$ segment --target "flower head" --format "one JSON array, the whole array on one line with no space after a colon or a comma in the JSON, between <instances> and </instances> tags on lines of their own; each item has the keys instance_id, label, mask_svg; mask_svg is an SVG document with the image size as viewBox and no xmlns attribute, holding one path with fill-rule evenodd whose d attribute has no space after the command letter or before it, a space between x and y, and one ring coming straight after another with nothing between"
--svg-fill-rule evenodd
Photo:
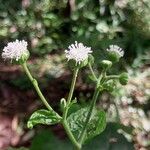
<instances>
[{"instance_id":1,"label":"flower head","mask_svg":"<svg viewBox=\"0 0 150 150\"><path fill-rule=\"evenodd\" d=\"M109 58L111 62L112 61L114 63L119 61L122 56L123 58L124 52L125 51L121 50L123 49L116 45L110 45L108 49L107 48Z\"/></svg>"},{"instance_id":2,"label":"flower head","mask_svg":"<svg viewBox=\"0 0 150 150\"><path fill-rule=\"evenodd\" d=\"M116 53L121 57L123 57L124 53L124 51L122 50L123 49L116 45L110 45L108 49L106 50L111 53Z\"/></svg>"},{"instance_id":3,"label":"flower head","mask_svg":"<svg viewBox=\"0 0 150 150\"><path fill-rule=\"evenodd\" d=\"M13 60L18 61L23 55L28 53L27 46L28 45L26 41L22 40L23 41L16 40L16 41L8 43L7 46L4 47L2 54L2 58L6 59L10 59L11 61Z\"/></svg>"},{"instance_id":4,"label":"flower head","mask_svg":"<svg viewBox=\"0 0 150 150\"><path fill-rule=\"evenodd\" d=\"M68 60L72 59L76 61L76 62L80 64L81 62L87 59L89 54L93 52L92 51L90 47L87 47L82 44L84 43L79 43L76 41L75 40L75 44L70 45L68 48L68 50L65 50L66 56L68 59Z\"/></svg>"}]
</instances>

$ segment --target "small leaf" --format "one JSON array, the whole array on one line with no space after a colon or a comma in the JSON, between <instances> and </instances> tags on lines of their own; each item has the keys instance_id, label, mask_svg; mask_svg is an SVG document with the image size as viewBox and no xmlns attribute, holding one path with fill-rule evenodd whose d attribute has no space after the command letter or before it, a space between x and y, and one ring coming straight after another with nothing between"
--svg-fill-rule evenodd
<instances>
[{"instance_id":1,"label":"small leaf","mask_svg":"<svg viewBox=\"0 0 150 150\"><path fill-rule=\"evenodd\" d=\"M94 76L90 74L89 76L88 74L89 79L95 82L98 81L93 77Z\"/></svg>"},{"instance_id":2,"label":"small leaf","mask_svg":"<svg viewBox=\"0 0 150 150\"><path fill-rule=\"evenodd\" d=\"M86 135L85 140L88 140L94 137L104 131L106 124L106 116L104 111L99 111L95 108L94 108L91 118L91 119L87 126ZM78 139L85 124L86 119L89 109L88 107L84 107L86 108L82 108L74 113L71 114L67 119L69 126L75 137Z\"/></svg>"},{"instance_id":3,"label":"small leaf","mask_svg":"<svg viewBox=\"0 0 150 150\"><path fill-rule=\"evenodd\" d=\"M33 113L29 119L27 125L28 128L33 128L33 126L35 126L37 124L54 125L53 124L59 123L61 119L54 111L50 111L42 109L40 110L38 110Z\"/></svg>"}]
</instances>

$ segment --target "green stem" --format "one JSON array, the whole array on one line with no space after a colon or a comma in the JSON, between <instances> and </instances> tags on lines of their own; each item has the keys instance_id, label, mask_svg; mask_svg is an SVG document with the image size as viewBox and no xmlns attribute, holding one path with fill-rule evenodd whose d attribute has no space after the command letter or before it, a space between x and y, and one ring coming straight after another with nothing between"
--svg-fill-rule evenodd
<instances>
[{"instance_id":1,"label":"green stem","mask_svg":"<svg viewBox=\"0 0 150 150\"><path fill-rule=\"evenodd\" d=\"M63 126L69 138L76 147L77 149L78 150L82 149L81 148L81 146L77 141L70 130L69 126L68 125L66 120L63 121Z\"/></svg>"},{"instance_id":2,"label":"green stem","mask_svg":"<svg viewBox=\"0 0 150 150\"><path fill-rule=\"evenodd\" d=\"M25 63L22 65L28 77L32 83L40 98L44 104L47 108L48 110L53 111L54 111L48 103L47 101L40 90L40 89L37 82L32 76L28 68L26 63ZM63 119L62 123L65 129L68 136L74 145L76 146L77 150L80 150L81 148L80 144L77 142L69 128L68 124L67 123L66 118L68 110L68 107L67 108L66 112L65 110L66 116L65 114L65 119ZM79 69L75 70L72 83L71 86L71 90L70 90L67 102L67 106L70 104L72 97L74 89L75 84L78 71L78 70ZM62 118L58 115L57 113L58 117Z\"/></svg>"},{"instance_id":3,"label":"green stem","mask_svg":"<svg viewBox=\"0 0 150 150\"><path fill-rule=\"evenodd\" d=\"M96 82L97 78L96 76L90 63L88 63L88 65L93 77L94 77L94 78Z\"/></svg>"},{"instance_id":4,"label":"green stem","mask_svg":"<svg viewBox=\"0 0 150 150\"><path fill-rule=\"evenodd\" d=\"M118 79L120 77L117 75L109 75L111 76L107 76L106 79L107 80L114 79Z\"/></svg>"},{"instance_id":5,"label":"green stem","mask_svg":"<svg viewBox=\"0 0 150 150\"><path fill-rule=\"evenodd\" d=\"M63 119L65 120L66 119L69 107L68 107L71 101L73 94L76 81L77 76L78 74L79 68L77 68L74 70L73 77L70 89L69 95L68 95L66 108L63 113Z\"/></svg>"},{"instance_id":6,"label":"green stem","mask_svg":"<svg viewBox=\"0 0 150 150\"><path fill-rule=\"evenodd\" d=\"M92 102L89 109L85 123L85 124L80 135L79 139L79 143L82 144L84 141L84 139L86 135L86 129L89 122L91 118L93 111L93 109L95 105L97 98L99 94L99 90L97 89L96 89L93 96Z\"/></svg>"},{"instance_id":7,"label":"green stem","mask_svg":"<svg viewBox=\"0 0 150 150\"><path fill-rule=\"evenodd\" d=\"M79 144L80 142L81 146L84 141L84 139L86 135L86 129L89 122L91 118L95 104L96 104L96 101L100 92L100 89L98 88L100 84L101 78L102 80L102 75L100 75L99 79L98 79L96 87L94 93L91 104L89 109L85 123L80 135L79 140Z\"/></svg>"},{"instance_id":8,"label":"green stem","mask_svg":"<svg viewBox=\"0 0 150 150\"><path fill-rule=\"evenodd\" d=\"M22 64L22 66L24 69L26 74L32 83L37 93L44 105L45 105L47 109L54 112L54 111L51 106L50 106L45 98L42 93L38 85L38 81L37 83L36 79L33 78L27 66L26 62ZM59 118L61 118L57 113L56 113Z\"/></svg>"},{"instance_id":9,"label":"green stem","mask_svg":"<svg viewBox=\"0 0 150 150\"><path fill-rule=\"evenodd\" d=\"M121 122L120 117L119 110L116 104L116 102L114 102L114 104L116 112L116 122L120 123Z\"/></svg>"},{"instance_id":10,"label":"green stem","mask_svg":"<svg viewBox=\"0 0 150 150\"><path fill-rule=\"evenodd\" d=\"M67 117L67 115L69 108L70 102L71 102L74 90L77 77L79 69L80 68L77 68L74 70L73 77L70 89L69 95L68 95L66 107L63 113L63 118L62 123L65 130L68 136L71 141L75 146L77 149L78 150L82 149L81 148L81 146L75 138L70 129L67 123L67 119L66 121Z\"/></svg>"}]
</instances>

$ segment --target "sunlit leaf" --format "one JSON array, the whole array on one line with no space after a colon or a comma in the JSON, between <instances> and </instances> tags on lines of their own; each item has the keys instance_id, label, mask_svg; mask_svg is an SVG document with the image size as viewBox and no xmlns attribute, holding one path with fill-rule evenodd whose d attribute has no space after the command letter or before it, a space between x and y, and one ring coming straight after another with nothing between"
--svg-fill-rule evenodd
<instances>
[{"instance_id":1,"label":"sunlit leaf","mask_svg":"<svg viewBox=\"0 0 150 150\"><path fill-rule=\"evenodd\" d=\"M58 116L54 111L50 111L42 109L40 110L38 110L33 113L29 119L29 120L27 124L28 128L34 128L32 127L38 124L51 125L52 125L60 122L61 118L59 117Z\"/></svg>"}]
</instances>

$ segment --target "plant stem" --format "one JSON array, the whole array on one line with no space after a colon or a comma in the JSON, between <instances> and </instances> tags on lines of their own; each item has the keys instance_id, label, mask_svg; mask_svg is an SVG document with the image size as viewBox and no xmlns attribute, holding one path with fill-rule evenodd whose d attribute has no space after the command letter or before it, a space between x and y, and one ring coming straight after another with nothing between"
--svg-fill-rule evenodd
<instances>
[{"instance_id":1,"label":"plant stem","mask_svg":"<svg viewBox=\"0 0 150 150\"><path fill-rule=\"evenodd\" d=\"M82 149L81 148L81 146L75 138L70 130L70 129L68 125L66 120L63 120L63 125L66 132L69 138L76 147L77 149L78 150Z\"/></svg>"},{"instance_id":2,"label":"plant stem","mask_svg":"<svg viewBox=\"0 0 150 150\"><path fill-rule=\"evenodd\" d=\"M67 120L67 115L69 108L70 102L71 102L74 90L77 77L79 69L78 67L74 70L73 77L69 93L67 100L66 108L65 109L63 113L63 116L62 123L67 134L69 138L73 144L78 149L76 150L80 150L81 148L81 146L75 138L70 129L67 123L67 122L66 118Z\"/></svg>"},{"instance_id":3,"label":"plant stem","mask_svg":"<svg viewBox=\"0 0 150 150\"><path fill-rule=\"evenodd\" d=\"M116 122L120 123L121 122L120 117L119 110L116 104L116 102L114 102L114 104L116 112Z\"/></svg>"},{"instance_id":4,"label":"plant stem","mask_svg":"<svg viewBox=\"0 0 150 150\"><path fill-rule=\"evenodd\" d=\"M110 75L106 77L106 80L114 79L118 79L120 77L117 75Z\"/></svg>"},{"instance_id":5,"label":"plant stem","mask_svg":"<svg viewBox=\"0 0 150 150\"><path fill-rule=\"evenodd\" d=\"M47 108L48 110L53 111L54 111L48 103L44 96L43 95L39 87L37 82L32 76L28 68L26 63L25 63L22 65L28 77L32 83L40 98L44 104ZM65 119L63 119L62 123L68 136L74 145L76 146L77 150L80 150L81 148L80 144L77 142L69 128L69 127L66 120L68 110L68 106L65 112L66 113L65 115ZM73 78L70 91L69 94L67 102L67 107L70 103L72 98L73 93L76 80L77 74L79 69L76 69L74 72ZM58 116L59 117L61 118L58 114L56 113Z\"/></svg>"},{"instance_id":6,"label":"plant stem","mask_svg":"<svg viewBox=\"0 0 150 150\"><path fill-rule=\"evenodd\" d=\"M89 122L91 118L95 104L96 104L96 101L100 92L100 89L98 88L100 84L101 78L102 80L102 75L100 75L100 77L98 79L96 87L94 93L91 104L89 109L85 123L80 135L79 140L79 144L80 142L81 146L84 141L84 139L86 135L86 129Z\"/></svg>"},{"instance_id":7,"label":"plant stem","mask_svg":"<svg viewBox=\"0 0 150 150\"><path fill-rule=\"evenodd\" d=\"M84 140L86 133L86 129L89 122L91 118L93 111L93 109L95 105L97 98L99 94L99 90L97 89L96 89L93 96L92 102L89 109L85 123L85 124L82 130L81 134L79 138L79 143L82 144Z\"/></svg>"},{"instance_id":8,"label":"plant stem","mask_svg":"<svg viewBox=\"0 0 150 150\"><path fill-rule=\"evenodd\" d=\"M38 85L38 81L37 83L36 79L33 78L27 66L26 62L22 64L22 66L24 69L26 74L32 83L38 95L43 103L49 111L53 111L54 113L54 111L51 106L50 106L45 98L42 93ZM57 117L62 118L59 116L60 115L55 112L57 116Z\"/></svg>"},{"instance_id":9,"label":"plant stem","mask_svg":"<svg viewBox=\"0 0 150 150\"><path fill-rule=\"evenodd\" d=\"M78 74L79 68L77 68L74 70L73 77L70 89L69 95L68 95L66 108L63 113L63 119L65 120L66 119L69 107L68 107L71 101L73 94L76 81L77 76Z\"/></svg>"},{"instance_id":10,"label":"plant stem","mask_svg":"<svg viewBox=\"0 0 150 150\"><path fill-rule=\"evenodd\" d=\"M94 78L96 82L97 78L96 76L90 63L88 63L88 65L93 77L94 77Z\"/></svg>"}]
</instances>

